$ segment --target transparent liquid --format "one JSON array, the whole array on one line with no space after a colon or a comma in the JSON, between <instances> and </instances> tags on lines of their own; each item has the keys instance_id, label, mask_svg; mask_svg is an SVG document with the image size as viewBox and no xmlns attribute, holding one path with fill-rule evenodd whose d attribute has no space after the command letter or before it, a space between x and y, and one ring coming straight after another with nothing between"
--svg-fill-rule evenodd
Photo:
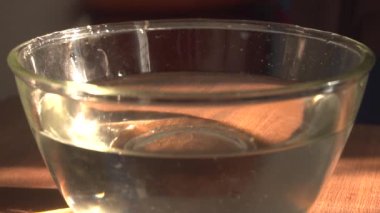
<instances>
[{"instance_id":1,"label":"transparent liquid","mask_svg":"<svg viewBox=\"0 0 380 213\"><path fill-rule=\"evenodd\" d=\"M332 120L314 121L307 122L314 125L308 134L302 134L291 142L284 140L283 145L266 143L265 139L259 139L247 131L213 120L183 114L152 111L113 111L105 106L94 113L98 119L96 125L91 121L86 121L86 115L79 116L80 125L66 117L78 113L78 109L67 110L68 106L76 106L69 100L55 97L55 102L59 99L64 107L60 111L43 102L50 98L42 99L42 126L44 130L36 134L39 147L53 176L69 206L76 212L178 213L283 212L305 212L314 201L326 176L331 170L345 141L347 131L330 134L333 124L327 124ZM221 77L214 79L196 75L195 79L206 79L207 85L212 81L218 82L225 81L235 85L239 80ZM164 81L156 80L150 85L165 89ZM330 106L333 99L326 99L325 107ZM71 129L75 125L79 125L76 132ZM330 111L333 120L334 109L335 105ZM190 88L192 84L187 84L184 89ZM143 82L151 81L144 77ZM316 136L308 139L308 135ZM181 74L173 73L174 77ZM312 130L318 134L311 134ZM124 83L118 80L117 84Z\"/></svg>"}]
</instances>

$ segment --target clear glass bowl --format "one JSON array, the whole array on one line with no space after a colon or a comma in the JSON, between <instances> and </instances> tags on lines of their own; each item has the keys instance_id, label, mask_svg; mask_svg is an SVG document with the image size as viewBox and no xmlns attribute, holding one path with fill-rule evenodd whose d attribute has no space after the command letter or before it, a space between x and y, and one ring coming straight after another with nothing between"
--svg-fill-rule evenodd
<instances>
[{"instance_id":1,"label":"clear glass bowl","mask_svg":"<svg viewBox=\"0 0 380 213\"><path fill-rule=\"evenodd\" d=\"M374 56L366 46L354 40L332 33L283 24L251 21L223 20L164 20L158 21L131 22L75 28L39 37L22 44L11 51L7 60L14 73L26 115L40 150L52 175L67 203L75 212L140 212L158 213L175 212L179 213L282 212L304 212L311 206L339 157L352 127L362 97L369 71L374 63Z\"/></svg>"}]
</instances>

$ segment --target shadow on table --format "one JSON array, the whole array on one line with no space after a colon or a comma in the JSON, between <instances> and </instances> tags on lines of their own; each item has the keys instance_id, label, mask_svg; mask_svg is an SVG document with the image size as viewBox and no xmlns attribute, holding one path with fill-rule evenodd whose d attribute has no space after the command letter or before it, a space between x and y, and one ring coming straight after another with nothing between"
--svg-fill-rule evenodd
<instances>
[{"instance_id":1,"label":"shadow on table","mask_svg":"<svg viewBox=\"0 0 380 213\"><path fill-rule=\"evenodd\" d=\"M49 209L67 208L67 206L59 192L55 189L38 189L16 188L0 188L0 212L10 212L39 211L43 211Z\"/></svg>"},{"instance_id":2,"label":"shadow on table","mask_svg":"<svg viewBox=\"0 0 380 213\"><path fill-rule=\"evenodd\" d=\"M360 157L369 158L378 157L380 160L380 126L372 125L361 124L359 125L355 125L347 142L346 146L342 155L342 158L356 158Z\"/></svg>"}]
</instances>

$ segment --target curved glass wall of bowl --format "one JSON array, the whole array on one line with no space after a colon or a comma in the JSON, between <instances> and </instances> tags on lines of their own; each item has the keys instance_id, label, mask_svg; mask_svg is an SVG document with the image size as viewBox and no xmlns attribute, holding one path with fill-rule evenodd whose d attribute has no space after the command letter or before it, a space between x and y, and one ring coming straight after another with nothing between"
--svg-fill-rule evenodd
<instances>
[{"instance_id":1,"label":"curved glass wall of bowl","mask_svg":"<svg viewBox=\"0 0 380 213\"><path fill-rule=\"evenodd\" d=\"M8 61L14 72L25 111L39 147L56 182L68 204L76 212L166 212L175 211L180 213L195 212L305 212L312 204L340 155L348 136L361 100L369 70L374 62L373 53L362 44L340 35L289 25L262 22L222 20L170 20L147 22L132 22L76 28L40 37L20 45L11 52Z\"/></svg>"}]
</instances>

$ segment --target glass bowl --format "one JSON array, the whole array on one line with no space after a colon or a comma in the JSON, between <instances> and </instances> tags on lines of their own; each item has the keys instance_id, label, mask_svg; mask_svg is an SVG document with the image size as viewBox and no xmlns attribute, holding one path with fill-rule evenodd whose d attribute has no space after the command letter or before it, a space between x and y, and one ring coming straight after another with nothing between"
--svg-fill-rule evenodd
<instances>
[{"instance_id":1,"label":"glass bowl","mask_svg":"<svg viewBox=\"0 0 380 213\"><path fill-rule=\"evenodd\" d=\"M366 46L349 38L332 33L290 25L255 21L194 19L130 22L82 27L58 32L36 38L20 45L10 52L8 62L14 73L27 118L45 162L66 202L74 212L135 212L164 213L169 212L186 213L305 212L313 203L340 156L354 122L365 87L369 71L374 63L374 55Z\"/></svg>"}]
</instances>

